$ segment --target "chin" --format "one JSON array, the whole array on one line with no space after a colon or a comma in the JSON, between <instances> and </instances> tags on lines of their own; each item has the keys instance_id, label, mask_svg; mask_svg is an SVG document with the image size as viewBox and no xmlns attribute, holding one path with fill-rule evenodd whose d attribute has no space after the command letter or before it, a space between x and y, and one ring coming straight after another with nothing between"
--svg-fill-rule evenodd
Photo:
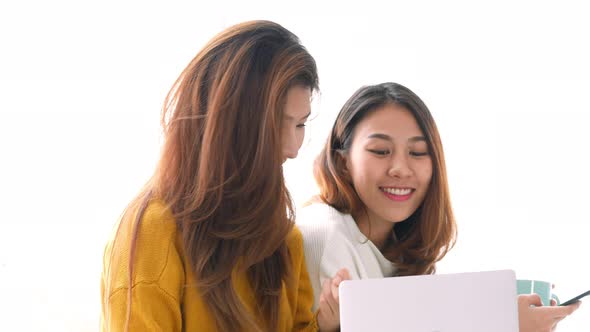
<instances>
[{"instance_id":1,"label":"chin","mask_svg":"<svg viewBox=\"0 0 590 332\"><path fill-rule=\"evenodd\" d=\"M389 215L391 216L387 216L386 220L388 220L392 223L394 224L402 222L406 220L411 216L409 215Z\"/></svg>"},{"instance_id":2,"label":"chin","mask_svg":"<svg viewBox=\"0 0 590 332\"><path fill-rule=\"evenodd\" d=\"M390 219L391 221L391 223L396 224L404 221L408 218L393 218L395 219Z\"/></svg>"}]
</instances>

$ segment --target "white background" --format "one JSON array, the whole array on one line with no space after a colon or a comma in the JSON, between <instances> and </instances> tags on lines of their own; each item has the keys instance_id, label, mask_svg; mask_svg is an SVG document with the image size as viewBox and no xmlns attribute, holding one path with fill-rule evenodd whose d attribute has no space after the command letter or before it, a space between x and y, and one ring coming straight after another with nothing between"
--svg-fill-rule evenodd
<instances>
[{"instance_id":1,"label":"white background","mask_svg":"<svg viewBox=\"0 0 590 332\"><path fill-rule=\"evenodd\" d=\"M521 277L551 280L562 299L589 289L588 195L590 161L587 157L590 74L589 13L581 1L487 1L407 1L333 3L308 1L285 2L169 1L164 2L88 1L38 1L1 2L0 16L0 331L97 331L100 308L99 283L103 247L121 210L153 171L160 143L159 113L165 94L185 65L213 35L229 25L251 19L274 19L298 35L318 62L322 92L313 103L315 118L308 128L307 139L298 159L285 164L288 184L298 205L316 192L310 166L343 102L361 85L392 81L403 83L424 99L437 121L446 153L452 198L459 227L458 245L439 265L440 273L511 268ZM590 327L590 310L587 304L560 325L560 331L587 331Z\"/></svg>"}]
</instances>

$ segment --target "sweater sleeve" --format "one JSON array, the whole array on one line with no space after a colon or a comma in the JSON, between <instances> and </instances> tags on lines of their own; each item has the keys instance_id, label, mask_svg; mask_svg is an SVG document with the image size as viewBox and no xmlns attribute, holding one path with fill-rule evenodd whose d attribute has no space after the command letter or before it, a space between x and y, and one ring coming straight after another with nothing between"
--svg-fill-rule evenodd
<instances>
[{"instance_id":1,"label":"sweater sleeve","mask_svg":"<svg viewBox=\"0 0 590 332\"><path fill-rule=\"evenodd\" d=\"M297 225L301 232L303 239L303 243L305 259L305 263L311 283L314 297L313 306L313 311L317 310L319 302L319 297L321 293L320 274L320 268L322 257L327 240L330 231L330 227L328 217L322 210L323 206L319 204L315 204L301 209L297 216Z\"/></svg>"},{"instance_id":2,"label":"sweater sleeve","mask_svg":"<svg viewBox=\"0 0 590 332\"><path fill-rule=\"evenodd\" d=\"M130 286L128 268L133 218L123 219L114 237L106 246L101 288L102 296L102 308L101 331L125 331L129 298L129 287L131 287L131 300L129 324L129 331L182 331L181 299L184 282L184 272L179 249L175 244L176 234L176 227L171 215L160 205L152 203L145 212L138 231L135 253L133 261L133 279Z\"/></svg>"},{"instance_id":3,"label":"sweater sleeve","mask_svg":"<svg viewBox=\"0 0 590 332\"><path fill-rule=\"evenodd\" d=\"M178 300L169 294L156 283L141 283L135 285L132 290L132 303L129 324L129 331L181 331L182 327L182 318L181 311ZM121 331L125 331L127 312L128 294L126 289L121 289L110 296L107 303L110 310L110 315L109 319L103 322L102 330L112 332Z\"/></svg>"},{"instance_id":4,"label":"sweater sleeve","mask_svg":"<svg viewBox=\"0 0 590 332\"><path fill-rule=\"evenodd\" d=\"M303 244L302 235L296 226L291 235L289 241L290 243L289 248L294 258L295 267L293 266L294 270L297 274L296 287L297 294L295 296L296 300L296 304L294 316L293 331L310 332L319 331L317 320L317 315L314 315L312 311L313 300L313 292L306 266L303 251Z\"/></svg>"},{"instance_id":5,"label":"sweater sleeve","mask_svg":"<svg viewBox=\"0 0 590 332\"><path fill-rule=\"evenodd\" d=\"M303 238L305 257L306 263L314 293L314 302L313 311L317 310L319 303L319 299L321 292L321 286L324 281L333 277L340 269L345 268L349 271L352 279L360 279L359 267L356 250L354 246L354 241L345 230L343 217L338 211L331 207L324 204L313 204L304 208L298 215L297 224L301 231Z\"/></svg>"}]
</instances>

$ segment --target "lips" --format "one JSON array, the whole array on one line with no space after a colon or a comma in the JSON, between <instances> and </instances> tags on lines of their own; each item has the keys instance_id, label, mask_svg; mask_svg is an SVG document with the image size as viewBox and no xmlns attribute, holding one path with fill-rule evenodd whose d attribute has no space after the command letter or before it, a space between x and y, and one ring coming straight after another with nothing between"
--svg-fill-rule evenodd
<instances>
[{"instance_id":1,"label":"lips","mask_svg":"<svg viewBox=\"0 0 590 332\"><path fill-rule=\"evenodd\" d=\"M415 189L410 188L388 187L380 187L380 190L383 192L386 197L394 201L404 201L408 200L411 196Z\"/></svg>"}]
</instances>

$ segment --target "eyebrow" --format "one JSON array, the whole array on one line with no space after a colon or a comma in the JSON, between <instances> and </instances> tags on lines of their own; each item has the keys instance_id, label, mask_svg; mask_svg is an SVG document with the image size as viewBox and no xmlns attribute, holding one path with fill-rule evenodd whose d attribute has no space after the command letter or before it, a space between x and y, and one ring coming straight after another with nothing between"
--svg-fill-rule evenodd
<instances>
[{"instance_id":1,"label":"eyebrow","mask_svg":"<svg viewBox=\"0 0 590 332\"><path fill-rule=\"evenodd\" d=\"M285 113L284 115L287 120L295 120L295 118ZM311 111L309 112L304 116L299 120L303 120L307 118L311 115Z\"/></svg>"},{"instance_id":2,"label":"eyebrow","mask_svg":"<svg viewBox=\"0 0 590 332\"><path fill-rule=\"evenodd\" d=\"M393 142L393 138L391 136L381 133L375 133L370 135L366 138L373 139L379 139ZM412 137L407 141L412 142L426 141L426 138L423 136L414 136L416 137Z\"/></svg>"}]
</instances>

